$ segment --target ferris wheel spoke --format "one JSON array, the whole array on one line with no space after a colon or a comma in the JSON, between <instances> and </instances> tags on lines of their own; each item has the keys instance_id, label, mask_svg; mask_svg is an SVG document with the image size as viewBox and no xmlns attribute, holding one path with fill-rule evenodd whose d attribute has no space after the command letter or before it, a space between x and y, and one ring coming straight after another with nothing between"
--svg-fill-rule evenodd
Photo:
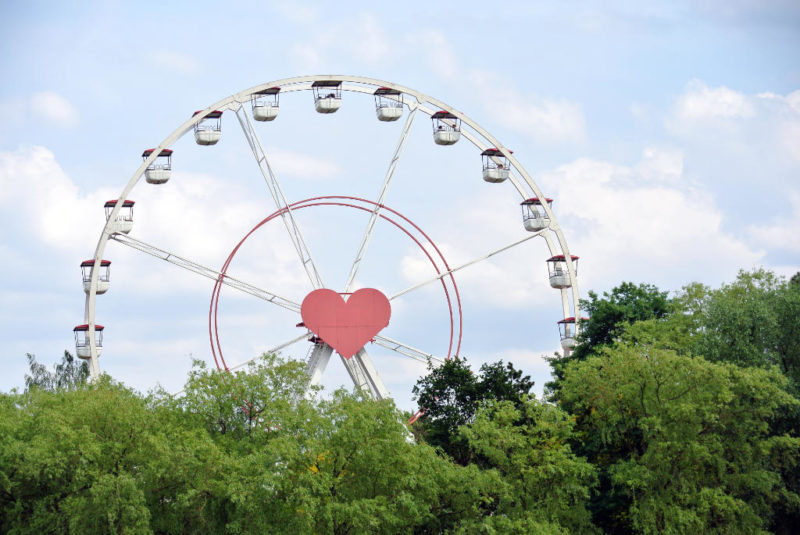
<instances>
[{"instance_id":1,"label":"ferris wheel spoke","mask_svg":"<svg viewBox=\"0 0 800 535\"><path fill-rule=\"evenodd\" d=\"M530 240L542 234L547 229L543 229L524 238L488 253L456 267L438 274L437 275L394 294L389 299L390 301L401 296L434 282L438 281L460 270L490 258L498 254Z\"/></svg>"},{"instance_id":2,"label":"ferris wheel spoke","mask_svg":"<svg viewBox=\"0 0 800 535\"><path fill-rule=\"evenodd\" d=\"M349 292L356 278L371 238L378 215L388 193L389 186L394 175L401 157L407 139L415 118L417 109L415 105L409 105L411 110L407 117L385 176L374 208L371 212L369 220L361 242L352 265L345 287L345 292Z\"/></svg>"},{"instance_id":3,"label":"ferris wheel spoke","mask_svg":"<svg viewBox=\"0 0 800 535\"><path fill-rule=\"evenodd\" d=\"M313 287L317 289L324 287L324 284L295 218L292 209L287 201L274 172L267 158L266 154L248 113L241 105L235 113L263 177L278 209L283 211L281 216L290 238L297 252L302 265Z\"/></svg>"},{"instance_id":4,"label":"ferris wheel spoke","mask_svg":"<svg viewBox=\"0 0 800 535\"><path fill-rule=\"evenodd\" d=\"M421 362L426 363L430 360L440 364L444 362L444 359L427 352L418 349L393 339L380 335L376 335L374 338L374 342L401 355L412 358Z\"/></svg>"},{"instance_id":5,"label":"ferris wheel spoke","mask_svg":"<svg viewBox=\"0 0 800 535\"><path fill-rule=\"evenodd\" d=\"M111 239L130 247L215 281L220 280L224 284L279 306L296 312L300 312L300 304L269 291L257 287L253 285L217 271L190 260L131 237L120 233L112 235Z\"/></svg>"}]
</instances>

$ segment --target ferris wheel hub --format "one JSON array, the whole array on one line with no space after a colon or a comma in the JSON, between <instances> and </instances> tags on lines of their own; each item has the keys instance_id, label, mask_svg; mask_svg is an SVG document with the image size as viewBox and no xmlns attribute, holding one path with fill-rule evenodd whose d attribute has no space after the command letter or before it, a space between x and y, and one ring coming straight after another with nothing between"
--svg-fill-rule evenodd
<instances>
[{"instance_id":1,"label":"ferris wheel hub","mask_svg":"<svg viewBox=\"0 0 800 535\"><path fill-rule=\"evenodd\" d=\"M391 315L391 306L387 297L377 289L363 288L349 295L346 301L341 294L329 289L318 289L311 292L304 298L301 307L301 314L304 325L343 357L348 360L376 335L388 325Z\"/></svg>"}]
</instances>

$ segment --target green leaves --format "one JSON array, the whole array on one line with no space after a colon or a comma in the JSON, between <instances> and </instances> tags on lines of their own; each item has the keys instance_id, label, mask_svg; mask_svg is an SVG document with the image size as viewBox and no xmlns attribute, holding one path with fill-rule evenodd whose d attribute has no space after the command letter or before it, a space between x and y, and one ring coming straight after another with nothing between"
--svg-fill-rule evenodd
<instances>
[{"instance_id":1,"label":"green leaves","mask_svg":"<svg viewBox=\"0 0 800 535\"><path fill-rule=\"evenodd\" d=\"M565 402L574 407L583 451L608 474L612 491L627 503L627 522L638 531L684 533L688 531L704 531L715 525L737 532L753 532L763 529L782 486L780 474L771 465L770 419L799 403L784 391L786 380L777 370L746 369L730 364L715 364L698 357L687 357L649 345L618 345L581 363L573 363L567 370L561 394Z\"/></svg>"},{"instance_id":2,"label":"green leaves","mask_svg":"<svg viewBox=\"0 0 800 535\"><path fill-rule=\"evenodd\" d=\"M422 435L427 443L439 447L459 463L466 464L470 461L470 455L463 438L458 435L459 427L471 423L480 405L487 401L500 401L507 400L519 405L526 398L534 384L529 376L525 376L510 363L504 364L502 360L495 363L482 365L478 374L473 373L465 357L448 359L438 367L429 366L429 374L419 379L412 390L421 410L425 411L425 417L417 422L416 428Z\"/></svg>"}]
</instances>

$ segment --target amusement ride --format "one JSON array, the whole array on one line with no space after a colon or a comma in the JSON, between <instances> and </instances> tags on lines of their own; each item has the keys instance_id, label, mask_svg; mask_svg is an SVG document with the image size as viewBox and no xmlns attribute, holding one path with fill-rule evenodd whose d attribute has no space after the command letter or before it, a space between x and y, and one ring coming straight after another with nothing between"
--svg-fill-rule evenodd
<instances>
[{"instance_id":1,"label":"amusement ride","mask_svg":"<svg viewBox=\"0 0 800 535\"><path fill-rule=\"evenodd\" d=\"M549 199L506 146L463 113L444 102L399 84L357 76L321 75L289 78L264 83L229 96L193 114L155 147L142 150L142 161L116 199L104 203L106 219L93 258L80 262L85 296L84 322L74 328L77 356L88 361L91 378L99 377L104 327L97 322L98 306L111 286L111 261L105 258L109 242L123 245L210 280L211 292L208 319L209 350L219 370L239 368L226 361L220 336L221 317L220 297L223 288L229 288L293 313L295 321L285 326L286 337L270 346L270 351L279 351L294 344L306 344L309 385L319 384L333 353L337 353L354 385L378 400L391 396L367 350L374 344L403 357L430 363L462 355L463 301L457 280L460 269L480 269L480 263L536 238L543 240L549 254L540 260L546 264L551 289L560 293L561 312L552 320L558 326L562 350L568 354L574 346L580 314L577 275L578 257L570 253ZM192 134L199 150L212 152L223 137L223 117L234 117L246 139L246 148L265 183L271 210L242 237L230 239L231 252L219 268L208 267L186 255L136 237L134 188L158 188L172 180L173 156L178 162L177 140ZM474 148L476 174L490 187L510 187L517 191L519 238L457 265L447 261L443 247L401 208L390 203L389 191L418 117L430 120L432 141L444 151L458 142L471 144ZM382 180L373 182L378 195L370 198L351 194L316 195L301 199L290 198L272 163L269 146L261 142L274 122L292 119L282 112L282 103L289 99L305 98L318 114L334 114L345 106L372 106L377 122L403 124ZM239 252L260 229L273 225L283 226L296 256L296 267L308 286L302 299L287 294L283 289L254 283L229 272ZM345 281L323 280L323 268L313 255L301 214L323 209L345 210L361 215L360 243L351 251L340 252L350 266ZM378 226L389 227L398 238L413 248L429 267L429 277L390 293L362 284L359 276ZM391 335L393 306L404 297L430 285L440 286L449 328L439 351Z\"/></svg>"}]
</instances>

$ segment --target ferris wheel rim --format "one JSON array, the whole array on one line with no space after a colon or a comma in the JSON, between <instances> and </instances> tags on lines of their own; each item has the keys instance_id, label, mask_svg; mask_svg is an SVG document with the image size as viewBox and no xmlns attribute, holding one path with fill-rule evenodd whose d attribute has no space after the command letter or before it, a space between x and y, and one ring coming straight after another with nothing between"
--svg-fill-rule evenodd
<instances>
[{"instance_id":1,"label":"ferris wheel rim","mask_svg":"<svg viewBox=\"0 0 800 535\"><path fill-rule=\"evenodd\" d=\"M341 91L367 93L367 88L388 88L413 97L417 103L402 103L412 111L419 110L431 117L438 109L451 113L483 139L485 143L472 134L463 136L482 151L490 147L500 150L536 198L545 198L544 193L512 153L496 138L464 113L442 101L403 85L373 78L349 75L309 75L280 79L260 84L226 97L193 115L150 151L123 189L106 221L95 249L94 262L100 262L108 242L114 233L111 227L124 203L128 202L128 196L141 179L145 171L164 150L168 150L178 140L211 113L241 109L258 91L278 87L288 92L310 90L315 81L340 81L343 85ZM580 304L578 283L569 248L562 230L548 203L543 203L543 209L549 219L548 232L541 233L552 255L558 250L566 256L566 270L571 285L560 289L563 317L580 315ZM99 270L93 269L85 299L84 322L89 325L88 344L90 351L89 365L92 377L99 375L98 350L95 341L96 300ZM524 200L531 195L515 180L510 180Z\"/></svg>"}]
</instances>

